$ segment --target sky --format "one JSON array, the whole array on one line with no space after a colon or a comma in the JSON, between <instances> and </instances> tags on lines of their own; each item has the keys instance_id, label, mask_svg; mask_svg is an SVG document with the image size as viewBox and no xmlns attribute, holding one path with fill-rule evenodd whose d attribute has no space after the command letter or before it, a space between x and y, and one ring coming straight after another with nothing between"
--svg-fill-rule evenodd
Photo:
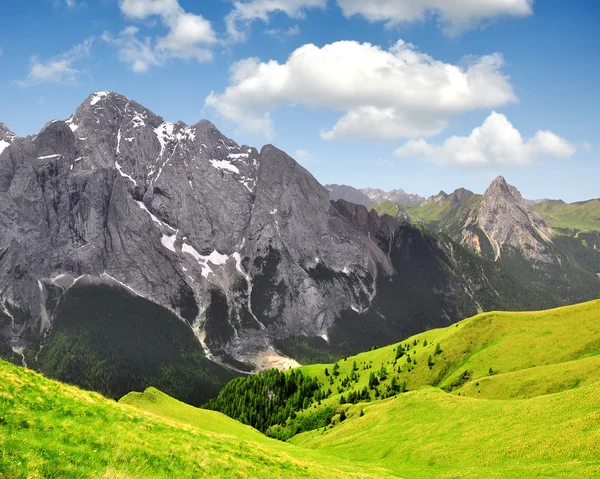
<instances>
[{"instance_id":1,"label":"sky","mask_svg":"<svg viewBox=\"0 0 600 479\"><path fill-rule=\"evenodd\" d=\"M0 13L0 120L19 136L36 134L50 119L67 119L92 91L111 90L127 96L169 121L182 120L190 125L207 118L235 142L259 147L270 142L294 157L322 183L337 183L363 188L400 189L425 196L464 187L481 194L495 177L502 174L529 199L558 198L571 202L600 197L600 47L600 2L594 0L294 0L33 0L6 3Z\"/></svg>"}]
</instances>

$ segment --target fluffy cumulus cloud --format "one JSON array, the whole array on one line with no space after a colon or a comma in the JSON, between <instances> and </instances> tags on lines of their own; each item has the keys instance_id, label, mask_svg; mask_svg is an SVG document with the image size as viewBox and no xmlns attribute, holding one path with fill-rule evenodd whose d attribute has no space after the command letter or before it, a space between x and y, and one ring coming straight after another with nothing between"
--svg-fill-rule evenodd
<instances>
[{"instance_id":1,"label":"fluffy cumulus cloud","mask_svg":"<svg viewBox=\"0 0 600 479\"><path fill-rule=\"evenodd\" d=\"M290 17L298 19L303 18L307 9L314 8L323 8L327 5L327 0L249 0L247 1L234 1L234 7L226 18L227 31L230 37L234 41L242 41L246 40L250 24L258 19L268 23L270 15L276 12L283 13ZM290 30L291 33L296 30Z\"/></svg>"},{"instance_id":2,"label":"fluffy cumulus cloud","mask_svg":"<svg viewBox=\"0 0 600 479\"><path fill-rule=\"evenodd\" d=\"M532 14L533 0L368 0L337 0L338 4L346 17L360 15L373 22L386 22L387 26L393 26L398 24L425 20L431 17L436 17L444 32L450 35L455 35L465 30L472 29L485 22L503 16L513 16L522 17Z\"/></svg>"},{"instance_id":3,"label":"fluffy cumulus cloud","mask_svg":"<svg viewBox=\"0 0 600 479\"><path fill-rule=\"evenodd\" d=\"M117 47L120 59L128 63L135 72L144 72L153 66L163 65L168 59L175 58L203 62L212 60L212 52L210 47L218 40L210 22L202 16L187 12L182 8L177 0L120 0L120 9L126 17L140 22L157 16L168 30L166 35L158 38L142 37L138 27L130 26L126 28L116 36L106 32L101 36L104 41Z\"/></svg>"},{"instance_id":4,"label":"fluffy cumulus cloud","mask_svg":"<svg viewBox=\"0 0 600 479\"><path fill-rule=\"evenodd\" d=\"M446 128L449 117L454 114L481 108L492 108L517 100L509 80L501 71L504 59L497 54L470 59L468 65L460 66L438 61L416 50L414 46L400 41L388 50L366 43L343 41L319 47L312 45L305 45L294 51L284 65L274 61L264 62L251 58L236 63L230 70L230 86L221 94L211 93L205 104L251 133L269 136L274 132L270 113L284 105L302 105L310 109L329 109L341 112L341 117L335 126L320 133L325 140L362 138L387 140L435 135Z\"/></svg>"},{"instance_id":5,"label":"fluffy cumulus cloud","mask_svg":"<svg viewBox=\"0 0 600 479\"><path fill-rule=\"evenodd\" d=\"M402 158L411 157L433 162L440 165L459 166L510 165L527 165L544 158L566 158L575 154L576 148L567 141L550 131L538 131L532 138L524 139L520 133L503 114L492 112L480 127L475 128L468 137L453 136L440 145L433 145L422 139L409 142L395 151L396 156Z\"/></svg>"},{"instance_id":6,"label":"fluffy cumulus cloud","mask_svg":"<svg viewBox=\"0 0 600 479\"><path fill-rule=\"evenodd\" d=\"M69 51L45 61L36 56L31 56L28 75L24 80L15 82L20 86L25 87L35 86L44 83L76 84L80 71L73 65L79 60L90 55L90 51L93 43L92 39L87 39L82 43L77 45Z\"/></svg>"}]
</instances>

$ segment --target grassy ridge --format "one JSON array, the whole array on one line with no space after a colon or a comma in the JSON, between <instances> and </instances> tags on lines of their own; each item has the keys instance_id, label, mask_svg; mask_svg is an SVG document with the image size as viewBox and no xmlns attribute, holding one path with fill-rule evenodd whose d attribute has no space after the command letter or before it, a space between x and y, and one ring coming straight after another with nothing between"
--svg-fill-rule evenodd
<instances>
[{"instance_id":1,"label":"grassy ridge","mask_svg":"<svg viewBox=\"0 0 600 479\"><path fill-rule=\"evenodd\" d=\"M428 331L414 336L399 344L407 351L396 361L398 344L359 354L338 362L339 376L332 376L334 364L311 365L300 368L303 373L317 377L325 390L331 389L334 394L323 403L339 404L342 395L368 387L370 374L375 373L380 384L377 388L383 395L394 379L411 391L429 385L471 395L478 381L477 394L496 399L507 399L513 397L529 397L568 389L600 379L600 369L593 369L594 359L577 365L571 362L600 355L600 300L546 311L513 313L499 312L484 313L446 328ZM358 379L343 387L342 382L351 376L355 363ZM512 387L501 387L502 375L521 371L519 375L507 377L506 382ZM383 366L386 370L386 379L382 380L379 372ZM375 400L375 389L370 389L371 396ZM553 369L547 365L556 365Z\"/></svg>"},{"instance_id":2,"label":"grassy ridge","mask_svg":"<svg viewBox=\"0 0 600 479\"><path fill-rule=\"evenodd\" d=\"M292 443L341 457L362 461L366 464L379 464L404 477L421 478L461 478L596 477L600 472L600 386L596 384L580 389L527 400L497 401L458 397L434 388L427 388L368 405L357 405L350 409L346 420L332 429L301 434L292 439ZM365 413L360 417L359 409Z\"/></svg>"},{"instance_id":3,"label":"grassy ridge","mask_svg":"<svg viewBox=\"0 0 600 479\"><path fill-rule=\"evenodd\" d=\"M256 431L218 413L192 408L152 389L143 394L129 395L119 404L92 393L49 380L34 372L0 361L0 477L8 479L25 478L122 478L188 478L209 477L232 478L285 478L393 477L377 467L369 468L369 472L360 472L362 468L352 462L269 439Z\"/></svg>"},{"instance_id":4,"label":"grassy ridge","mask_svg":"<svg viewBox=\"0 0 600 479\"><path fill-rule=\"evenodd\" d=\"M534 206L534 210L540 214L553 228L563 228L573 230L596 230L600 229L600 199L590 200L590 201L568 204L562 201L552 200L545 201Z\"/></svg>"}]
</instances>

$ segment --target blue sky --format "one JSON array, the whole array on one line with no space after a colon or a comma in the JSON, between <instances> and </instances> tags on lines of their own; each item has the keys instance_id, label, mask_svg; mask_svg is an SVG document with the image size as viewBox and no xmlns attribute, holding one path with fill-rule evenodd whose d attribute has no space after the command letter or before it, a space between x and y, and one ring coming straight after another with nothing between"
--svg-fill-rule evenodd
<instances>
[{"instance_id":1,"label":"blue sky","mask_svg":"<svg viewBox=\"0 0 600 479\"><path fill-rule=\"evenodd\" d=\"M183 120L190 125L205 117L237 142L258 146L271 142L296 158L323 183L343 183L359 187L399 188L426 196L463 186L482 193L493 178L501 173L528 198L561 198L571 202L600 196L598 150L600 146L600 2L552 0L487 0L478 6L463 0L255 0L233 1L139 0L33 0L3 7L0 22L0 120L21 136L34 134L50 119L67 119L93 91L112 90L134 99L170 121Z\"/></svg>"}]
</instances>

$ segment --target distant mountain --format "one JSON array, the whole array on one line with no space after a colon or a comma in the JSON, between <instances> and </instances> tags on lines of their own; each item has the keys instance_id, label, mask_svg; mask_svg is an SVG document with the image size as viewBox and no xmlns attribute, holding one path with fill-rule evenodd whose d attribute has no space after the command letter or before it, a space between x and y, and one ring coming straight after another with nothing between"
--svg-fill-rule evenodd
<instances>
[{"instance_id":1,"label":"distant mountain","mask_svg":"<svg viewBox=\"0 0 600 479\"><path fill-rule=\"evenodd\" d=\"M391 201L399 204L412 205L416 205L421 203L426 199L418 195L406 193L404 190L400 189L387 192L380 189L374 189L369 188L360 190L376 204L385 201Z\"/></svg>"},{"instance_id":2,"label":"distant mountain","mask_svg":"<svg viewBox=\"0 0 600 479\"><path fill-rule=\"evenodd\" d=\"M430 198L418 206L399 208L411 216L414 221L421 222L433 229L444 233L484 258L502 264L512 275L547 293L573 301L590 298L600 290L600 284L597 274L600 270L600 234L592 228L600 223L597 218L598 200L569 205L559 201L547 201L534 206L529 205L514 186L508 184L503 177L497 177L483 195L478 195L464 189L459 189L449 195L444 192ZM551 226L587 226L589 230L571 234L562 232ZM380 211L390 210L389 204L385 203L375 208Z\"/></svg>"},{"instance_id":3,"label":"distant mountain","mask_svg":"<svg viewBox=\"0 0 600 479\"><path fill-rule=\"evenodd\" d=\"M415 205L421 203L426 199L418 195L410 194L401 189L387 192L383 190L370 188L361 189L357 189L350 186L333 184L324 186L329 192L331 200L336 201L340 199L361 205L368 206L376 205L388 201L400 204L409 205Z\"/></svg>"},{"instance_id":4,"label":"distant mountain","mask_svg":"<svg viewBox=\"0 0 600 479\"><path fill-rule=\"evenodd\" d=\"M342 200L350 202L358 205L369 206L376 204L377 202L373 200L362 191L353 187L345 185L330 184L325 186L329 193L329 196L332 201Z\"/></svg>"}]
</instances>

